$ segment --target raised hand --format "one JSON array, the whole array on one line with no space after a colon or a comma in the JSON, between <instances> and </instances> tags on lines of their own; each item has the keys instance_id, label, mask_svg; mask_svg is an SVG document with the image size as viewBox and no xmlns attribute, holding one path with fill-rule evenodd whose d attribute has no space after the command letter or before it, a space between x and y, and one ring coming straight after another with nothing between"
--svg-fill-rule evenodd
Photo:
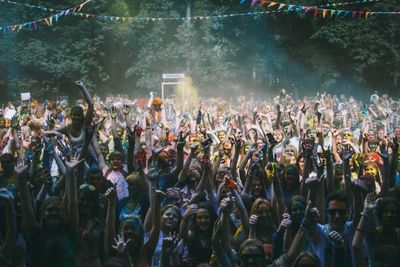
<instances>
[{"instance_id":1,"label":"raised hand","mask_svg":"<svg viewBox=\"0 0 400 267\"><path fill-rule=\"evenodd\" d=\"M189 205L186 210L183 216L183 219L187 220L198 212L198 206L195 204L191 204L193 205Z\"/></svg>"},{"instance_id":2,"label":"raised hand","mask_svg":"<svg viewBox=\"0 0 400 267\"><path fill-rule=\"evenodd\" d=\"M67 169L68 172L70 172L74 170L79 164L85 160L84 158L79 160L79 153L73 153L70 158L69 160L65 161L65 165Z\"/></svg>"},{"instance_id":3,"label":"raised hand","mask_svg":"<svg viewBox=\"0 0 400 267\"><path fill-rule=\"evenodd\" d=\"M113 248L118 251L118 252L122 254L125 250L125 249L130 241L132 240L130 239L129 239L125 241L123 235L121 234L122 235L117 235L117 238L114 238L115 245L112 245L112 249Z\"/></svg>"},{"instance_id":4,"label":"raised hand","mask_svg":"<svg viewBox=\"0 0 400 267\"><path fill-rule=\"evenodd\" d=\"M286 230L290 225L292 222L292 221L291 217L289 213L284 213L282 216L283 218L279 226L278 231L282 233L282 232L286 231Z\"/></svg>"},{"instance_id":5,"label":"raised hand","mask_svg":"<svg viewBox=\"0 0 400 267\"><path fill-rule=\"evenodd\" d=\"M328 235L329 240L333 243L335 247L339 248L344 246L344 240L342 236L336 231L331 231Z\"/></svg>"},{"instance_id":6,"label":"raised hand","mask_svg":"<svg viewBox=\"0 0 400 267\"><path fill-rule=\"evenodd\" d=\"M179 234L170 232L167 236L163 238L162 247L162 251L165 252L166 255L172 255L173 251L174 251L178 244L180 239Z\"/></svg>"},{"instance_id":7,"label":"raised hand","mask_svg":"<svg viewBox=\"0 0 400 267\"><path fill-rule=\"evenodd\" d=\"M364 204L364 212L369 212L376 208L376 204L375 199L376 201L376 196L375 192L372 192L368 193L365 199Z\"/></svg>"},{"instance_id":8,"label":"raised hand","mask_svg":"<svg viewBox=\"0 0 400 267\"><path fill-rule=\"evenodd\" d=\"M142 132L143 132L143 129L138 125L140 124L136 124L134 127L134 134L135 132L137 136L140 137Z\"/></svg>"},{"instance_id":9,"label":"raised hand","mask_svg":"<svg viewBox=\"0 0 400 267\"><path fill-rule=\"evenodd\" d=\"M316 207L312 207L312 204L310 200L305 211L305 215L302 224L303 227L306 228L317 223L319 216L319 212L317 208Z\"/></svg>"},{"instance_id":10,"label":"raised hand","mask_svg":"<svg viewBox=\"0 0 400 267\"><path fill-rule=\"evenodd\" d=\"M258 220L258 216L256 215L251 215L249 219L249 224L251 227L255 227L257 223Z\"/></svg>"},{"instance_id":11,"label":"raised hand","mask_svg":"<svg viewBox=\"0 0 400 267\"><path fill-rule=\"evenodd\" d=\"M220 207L221 211L228 213L230 213L232 210L233 206L233 202L231 198L227 197L228 198L225 198L221 200Z\"/></svg>"},{"instance_id":12,"label":"raised hand","mask_svg":"<svg viewBox=\"0 0 400 267\"><path fill-rule=\"evenodd\" d=\"M106 190L105 194L104 194L106 198L107 198L110 203L114 203L115 204L117 200L117 195L116 191L115 186L114 187L110 187Z\"/></svg>"},{"instance_id":13,"label":"raised hand","mask_svg":"<svg viewBox=\"0 0 400 267\"><path fill-rule=\"evenodd\" d=\"M197 150L199 146L200 145L196 143L192 143L194 144L191 144L190 149L192 154L194 154Z\"/></svg>"},{"instance_id":14,"label":"raised hand","mask_svg":"<svg viewBox=\"0 0 400 267\"><path fill-rule=\"evenodd\" d=\"M357 180L352 181L352 185L351 186L353 191L356 192L365 192L367 191L367 187L366 183L359 179L355 179Z\"/></svg>"},{"instance_id":15,"label":"raised hand","mask_svg":"<svg viewBox=\"0 0 400 267\"><path fill-rule=\"evenodd\" d=\"M166 197L166 193L164 193L164 192L160 190L156 190L154 193L154 198L156 203L161 203L162 199L164 199Z\"/></svg>"},{"instance_id":16,"label":"raised hand","mask_svg":"<svg viewBox=\"0 0 400 267\"><path fill-rule=\"evenodd\" d=\"M188 133L184 134L183 134L182 130L179 134L177 142L177 149L181 149L179 150L183 149L186 143L186 141L185 140L188 135Z\"/></svg>"},{"instance_id":17,"label":"raised hand","mask_svg":"<svg viewBox=\"0 0 400 267\"><path fill-rule=\"evenodd\" d=\"M22 178L26 179L24 177L27 172L28 168L28 166L25 162L24 160L18 160L14 169L15 172L18 178Z\"/></svg>"},{"instance_id":18,"label":"raised hand","mask_svg":"<svg viewBox=\"0 0 400 267\"><path fill-rule=\"evenodd\" d=\"M127 104L124 104L122 109L122 113L126 116L127 116L129 115L131 111L131 107Z\"/></svg>"},{"instance_id":19,"label":"raised hand","mask_svg":"<svg viewBox=\"0 0 400 267\"><path fill-rule=\"evenodd\" d=\"M109 110L109 115L113 120L116 119L116 118L118 114L118 109L114 106L112 106Z\"/></svg>"},{"instance_id":20,"label":"raised hand","mask_svg":"<svg viewBox=\"0 0 400 267\"><path fill-rule=\"evenodd\" d=\"M346 146L345 146L342 152L342 157L343 161L349 161L353 155L354 153L354 152L346 148Z\"/></svg>"},{"instance_id":21,"label":"raised hand","mask_svg":"<svg viewBox=\"0 0 400 267\"><path fill-rule=\"evenodd\" d=\"M14 129L19 129L20 125L19 126L20 119L18 115L15 115L11 120L11 128Z\"/></svg>"}]
</instances>

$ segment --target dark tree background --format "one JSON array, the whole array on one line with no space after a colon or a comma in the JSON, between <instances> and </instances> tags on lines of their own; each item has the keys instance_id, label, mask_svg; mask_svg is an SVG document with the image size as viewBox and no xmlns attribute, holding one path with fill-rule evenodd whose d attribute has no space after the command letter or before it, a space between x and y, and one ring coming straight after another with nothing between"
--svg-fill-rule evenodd
<instances>
[{"instance_id":1,"label":"dark tree background","mask_svg":"<svg viewBox=\"0 0 400 267\"><path fill-rule=\"evenodd\" d=\"M347 17L315 17L297 12L271 15L244 16L215 19L186 21L176 20L120 22L105 21L68 16L60 18L60 22L52 27L42 26L36 31L23 30L19 32L0 33L0 100L17 98L20 92L30 91L36 98L54 99L59 95L71 95L74 80L82 79L100 96L109 92L124 93L133 96L147 95L149 90L159 90L162 73L185 73L192 77L194 85L199 89L200 95L231 95L253 91L274 94L283 87L295 94L313 94L317 91L352 94L363 97L376 90L398 96L400 77L400 16L372 16L367 19ZM96 14L137 17L186 17L187 0L97 0L87 4L81 12ZM251 8L249 3L239 6L239 0L190 0L192 16L218 15L263 10L258 8ZM0 3L0 25L15 24L50 16L48 12ZM400 11L399 0L384 0L379 2L342 7L342 9L380 11ZM28 3L59 9L64 9L79 4L80 0L56 1L32 1ZM292 0L283 3L309 5L322 4L327 2Z\"/></svg>"}]
</instances>

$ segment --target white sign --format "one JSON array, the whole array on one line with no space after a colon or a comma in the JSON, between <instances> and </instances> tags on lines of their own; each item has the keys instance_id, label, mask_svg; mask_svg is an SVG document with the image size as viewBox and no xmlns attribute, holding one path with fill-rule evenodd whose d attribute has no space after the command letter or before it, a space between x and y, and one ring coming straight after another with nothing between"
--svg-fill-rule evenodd
<instances>
[{"instance_id":1,"label":"white sign","mask_svg":"<svg viewBox=\"0 0 400 267\"><path fill-rule=\"evenodd\" d=\"M28 93L21 93L21 101L27 101L31 99L31 95L28 91Z\"/></svg>"},{"instance_id":2,"label":"white sign","mask_svg":"<svg viewBox=\"0 0 400 267\"><path fill-rule=\"evenodd\" d=\"M182 73L179 73L175 74L162 74L162 78L165 79L181 79L185 77L186 76Z\"/></svg>"}]
</instances>

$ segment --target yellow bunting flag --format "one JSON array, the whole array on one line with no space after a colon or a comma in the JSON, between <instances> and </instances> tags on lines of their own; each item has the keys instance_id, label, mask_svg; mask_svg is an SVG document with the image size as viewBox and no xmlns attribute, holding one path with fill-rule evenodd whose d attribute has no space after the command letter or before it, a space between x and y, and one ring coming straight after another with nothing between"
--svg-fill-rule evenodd
<instances>
[{"instance_id":1,"label":"yellow bunting flag","mask_svg":"<svg viewBox=\"0 0 400 267\"><path fill-rule=\"evenodd\" d=\"M327 9L322 9L322 14L323 18L325 18L327 11Z\"/></svg>"},{"instance_id":2,"label":"yellow bunting flag","mask_svg":"<svg viewBox=\"0 0 400 267\"><path fill-rule=\"evenodd\" d=\"M277 5L277 3L276 2L272 2L267 6L270 7Z\"/></svg>"}]
</instances>

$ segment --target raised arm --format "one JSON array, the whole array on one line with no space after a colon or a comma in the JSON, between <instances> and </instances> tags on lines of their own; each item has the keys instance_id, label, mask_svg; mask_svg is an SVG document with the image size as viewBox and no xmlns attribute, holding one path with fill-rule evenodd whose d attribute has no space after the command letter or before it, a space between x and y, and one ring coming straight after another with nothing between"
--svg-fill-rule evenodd
<instances>
[{"instance_id":1,"label":"raised arm","mask_svg":"<svg viewBox=\"0 0 400 267\"><path fill-rule=\"evenodd\" d=\"M148 241L144 244L144 248L148 257L151 258L157 245L159 237L160 231L161 218L160 209L162 199L164 198L166 194L160 190L156 190L154 194L154 207L152 211L152 227Z\"/></svg>"},{"instance_id":2,"label":"raised arm","mask_svg":"<svg viewBox=\"0 0 400 267\"><path fill-rule=\"evenodd\" d=\"M178 182L181 183L185 182L186 181L188 172L191 162L195 156L195 153L199 145L194 143L193 143L190 148L190 152L188 158L186 159L182 169L180 173L179 172Z\"/></svg>"},{"instance_id":3,"label":"raised arm","mask_svg":"<svg viewBox=\"0 0 400 267\"><path fill-rule=\"evenodd\" d=\"M108 258L112 250L112 246L114 238L116 235L115 230L116 214L117 200L117 196L115 187L109 187L105 193L106 198L107 196L108 202L107 212L106 219L106 225L104 241L104 250L106 253L105 258Z\"/></svg>"},{"instance_id":4,"label":"raised arm","mask_svg":"<svg viewBox=\"0 0 400 267\"><path fill-rule=\"evenodd\" d=\"M94 112L94 105L93 100L88 90L82 81L76 81L76 83L75 83L81 90L83 94L88 105L87 114L86 112L85 121L87 126L91 124L93 120Z\"/></svg>"},{"instance_id":5,"label":"raised arm","mask_svg":"<svg viewBox=\"0 0 400 267\"><path fill-rule=\"evenodd\" d=\"M69 160L71 161L66 161L65 163L67 170L67 174L66 179L68 190L67 188L68 207L67 205L68 217L69 221L72 225L73 230L74 229L78 229L79 225L79 214L78 210L77 191L77 177L75 177L75 170L78 166L83 160L84 159L78 160L78 158L73 157Z\"/></svg>"},{"instance_id":6,"label":"raised arm","mask_svg":"<svg viewBox=\"0 0 400 267\"><path fill-rule=\"evenodd\" d=\"M28 166L24 162L20 161L22 162L18 162L15 168L15 172L17 175L18 183L20 191L21 200L24 225L28 235L32 235L38 226L38 225L35 219L35 215L33 207L32 199L28 189L26 179Z\"/></svg>"},{"instance_id":7,"label":"raised arm","mask_svg":"<svg viewBox=\"0 0 400 267\"><path fill-rule=\"evenodd\" d=\"M196 214L198 210L198 206L195 204L191 204L193 205L189 205L181 221L180 228L180 236L183 240L186 245L188 245L192 242L194 237L192 232L189 229L189 224L192 217Z\"/></svg>"},{"instance_id":8,"label":"raised arm","mask_svg":"<svg viewBox=\"0 0 400 267\"><path fill-rule=\"evenodd\" d=\"M14 200L9 196L5 194L3 194L5 189L1 189L3 190L0 193L0 206L1 206L5 207L6 215L6 228L7 230L5 235L4 242L0 248L0 254L6 255L6 257L11 254L15 245L17 238L17 228L16 215L14 205Z\"/></svg>"},{"instance_id":9,"label":"raised arm","mask_svg":"<svg viewBox=\"0 0 400 267\"><path fill-rule=\"evenodd\" d=\"M177 153L175 166L172 171L172 176L175 181L178 179L178 176L181 171L183 167L184 158L184 154L183 149L185 145L185 140L189 133L183 134L182 131L179 135L179 136L176 149L177 149Z\"/></svg>"}]
</instances>

